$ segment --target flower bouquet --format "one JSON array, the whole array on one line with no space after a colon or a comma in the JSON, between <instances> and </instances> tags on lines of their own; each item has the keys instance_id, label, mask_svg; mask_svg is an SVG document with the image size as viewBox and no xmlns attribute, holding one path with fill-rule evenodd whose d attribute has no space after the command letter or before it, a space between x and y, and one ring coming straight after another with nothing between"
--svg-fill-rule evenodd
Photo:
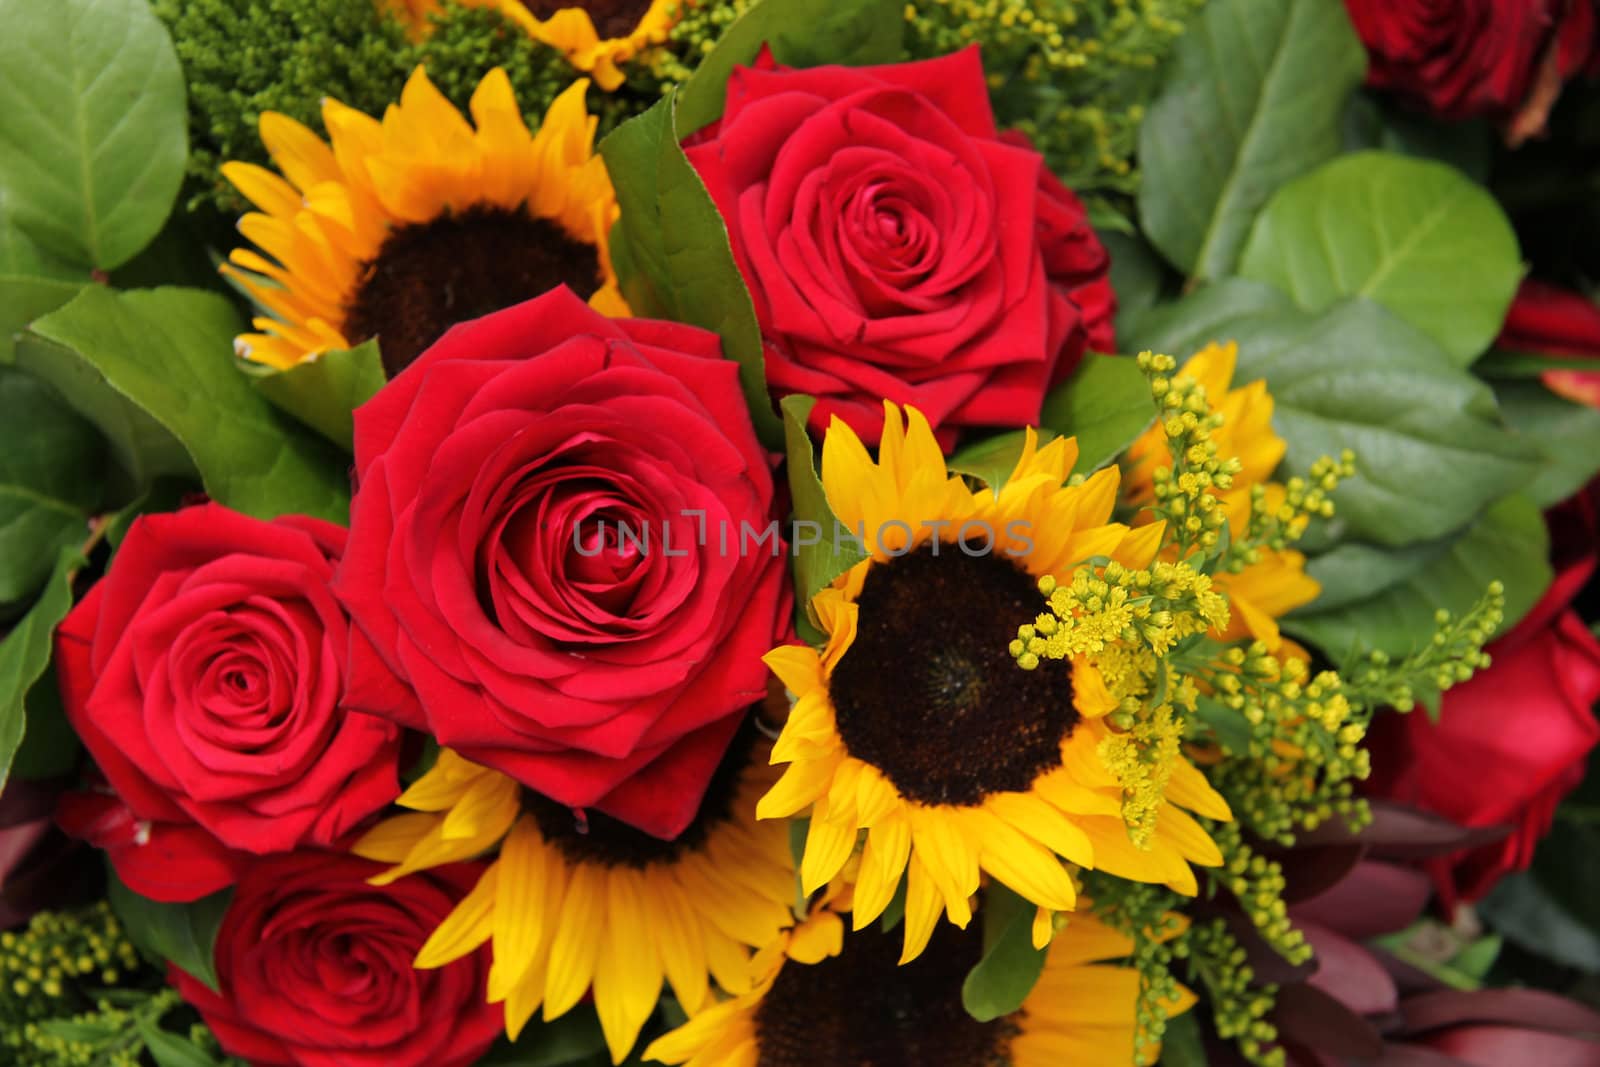
<instances>
[{"instance_id":1,"label":"flower bouquet","mask_svg":"<svg viewBox=\"0 0 1600 1067\"><path fill-rule=\"evenodd\" d=\"M1600 1064L1596 724L1600 442L1599 151L1600 12L1590 0L984 0L0 0L0 929L0 1061L26 1067L546 1067L650 1062L705 1067Z\"/></svg>"}]
</instances>

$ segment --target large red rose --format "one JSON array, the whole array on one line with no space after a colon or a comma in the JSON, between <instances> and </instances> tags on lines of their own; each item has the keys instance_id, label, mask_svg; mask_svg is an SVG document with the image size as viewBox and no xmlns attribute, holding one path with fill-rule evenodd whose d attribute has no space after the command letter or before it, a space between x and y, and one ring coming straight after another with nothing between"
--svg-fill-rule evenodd
<instances>
[{"instance_id":1,"label":"large red rose","mask_svg":"<svg viewBox=\"0 0 1600 1067\"><path fill-rule=\"evenodd\" d=\"M685 148L728 226L736 259L750 289L767 346L767 377L774 394L806 393L818 398L812 420L819 429L836 413L874 442L882 431L883 399L917 405L947 444L959 427L1037 423L1045 391L1071 371L1086 348L1113 349L1108 259L1076 198L1048 173L1037 151L998 135L976 48L941 59L869 68L736 69L729 83L725 114L717 129Z\"/></svg>"},{"instance_id":2,"label":"large red rose","mask_svg":"<svg viewBox=\"0 0 1600 1067\"><path fill-rule=\"evenodd\" d=\"M1437 724L1421 712L1383 715L1374 723L1370 739L1373 769L1367 792L1420 807L1468 827L1510 826L1513 830L1504 840L1427 862L1446 908L1483 897L1504 874L1528 868L1537 842L1549 831L1559 801L1582 781L1587 755L1600 738L1592 707L1600 695L1600 647L1576 613L1568 610L1552 619L1536 608L1533 631L1521 627L1490 647L1492 666L1445 693Z\"/></svg>"},{"instance_id":3,"label":"large red rose","mask_svg":"<svg viewBox=\"0 0 1600 1067\"><path fill-rule=\"evenodd\" d=\"M214 944L219 993L174 966L169 973L174 987L199 1011L225 1051L259 1067L464 1067L477 1061L503 1028L503 1007L486 1003L489 945L442 968L418 971L411 965L419 949L481 876L481 866L461 864L439 867L380 888L367 884L384 866L348 856L305 851L253 863L234 892Z\"/></svg>"},{"instance_id":4,"label":"large red rose","mask_svg":"<svg viewBox=\"0 0 1600 1067\"><path fill-rule=\"evenodd\" d=\"M1577 292L1532 279L1525 279L1508 312L1497 346L1511 351L1559 357L1600 358L1600 305ZM1542 380L1549 389L1579 403L1600 408L1600 372L1554 369L1542 373Z\"/></svg>"},{"instance_id":5,"label":"large red rose","mask_svg":"<svg viewBox=\"0 0 1600 1067\"><path fill-rule=\"evenodd\" d=\"M356 491L350 542L335 589L383 658L416 688L418 712L381 684L353 695L360 705L432 733L440 742L572 807L594 807L657 836L672 837L687 825L744 709L766 694L766 670L759 657L781 637L786 565L776 541L746 544L742 531L765 532L774 505L769 462L754 434L733 363L721 358L717 336L679 323L605 319L564 288L455 328L355 413Z\"/></svg>"},{"instance_id":6,"label":"large red rose","mask_svg":"<svg viewBox=\"0 0 1600 1067\"><path fill-rule=\"evenodd\" d=\"M107 574L69 614L57 633L55 662L67 716L116 795L88 794L62 808L62 825L106 847L120 875L136 891L161 900L193 900L232 882L241 855L290 851L302 845L330 845L398 795L399 730L381 719L347 712L343 701L351 627L328 586L346 531L332 524L295 515L262 522L213 503L141 518L132 525Z\"/></svg>"},{"instance_id":7,"label":"large red rose","mask_svg":"<svg viewBox=\"0 0 1600 1067\"><path fill-rule=\"evenodd\" d=\"M1369 54L1368 84L1404 94L1443 119L1482 117L1510 121L1527 111L1511 132L1515 141L1539 130L1561 84L1594 60L1597 46L1595 0L1345 0L1350 16Z\"/></svg>"}]
</instances>

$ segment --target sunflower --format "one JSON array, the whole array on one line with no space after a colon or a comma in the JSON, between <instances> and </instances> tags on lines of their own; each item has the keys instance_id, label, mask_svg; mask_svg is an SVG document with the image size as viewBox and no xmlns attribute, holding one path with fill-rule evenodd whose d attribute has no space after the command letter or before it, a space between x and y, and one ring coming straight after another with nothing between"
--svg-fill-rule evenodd
<instances>
[{"instance_id":1,"label":"sunflower","mask_svg":"<svg viewBox=\"0 0 1600 1067\"><path fill-rule=\"evenodd\" d=\"M619 66L649 47L664 43L687 0L585 0L576 4L562 0L460 0L466 6L491 8L498 11L536 40L563 53L574 68L591 74L602 90L613 91L626 79ZM429 17L443 6L439 0L387 0L386 7L418 38L426 32Z\"/></svg>"},{"instance_id":2,"label":"sunflower","mask_svg":"<svg viewBox=\"0 0 1600 1067\"><path fill-rule=\"evenodd\" d=\"M1283 498L1283 487L1270 479L1286 453L1286 443L1270 426L1275 403L1262 379L1231 389L1237 361L1237 344L1208 344L1183 365L1182 372L1202 386L1214 409L1225 417L1223 424L1213 435L1220 456L1239 458L1242 468L1231 489L1217 494L1227 512L1231 533L1241 535L1249 521L1253 486L1264 485L1269 506L1276 508ZM1311 602L1321 593L1320 584L1305 573L1305 556L1296 550L1261 547L1258 561L1238 573L1220 572L1214 576L1215 585L1230 598L1230 624L1216 636L1226 641L1249 636L1264 641L1275 652L1282 642L1276 620L1296 608ZM1122 497L1134 506L1146 506L1154 502L1154 470L1171 464L1161 425L1149 428L1127 451Z\"/></svg>"},{"instance_id":3,"label":"sunflower","mask_svg":"<svg viewBox=\"0 0 1600 1067\"><path fill-rule=\"evenodd\" d=\"M584 110L585 81L576 82L553 101L537 134L526 129L504 70L494 69L480 82L471 100L472 125L442 96L419 66L381 121L328 99L322 113L331 144L283 114L263 113L260 136L282 174L241 161L224 164L222 174L261 210L242 217L238 229L263 252L236 248L224 268L271 314L253 320L258 331L236 339L243 358L286 369L319 354L379 337L385 369L393 377L453 324L526 300L564 282L606 315L627 315L609 256L608 233L619 212L608 173L592 149L596 120Z\"/></svg>"},{"instance_id":4,"label":"sunflower","mask_svg":"<svg viewBox=\"0 0 1600 1067\"><path fill-rule=\"evenodd\" d=\"M1131 1065L1135 1062L1139 973L1133 968L1103 962L1129 956L1133 941L1090 915L1074 915L1050 944L1040 979L1016 1013L983 1023L962 1008L961 984L982 955L982 933L943 926L917 960L900 966L894 938L873 924L841 941L813 917L774 959L767 973L750 992L693 1014L686 1024L649 1045L645 1059L697 1067L787 1067L794 1065L915 1064L919 1067L1054 1067L1059 1064ZM1177 998L1162 1005L1170 1016L1188 1009L1194 997L1181 987Z\"/></svg>"},{"instance_id":5,"label":"sunflower","mask_svg":"<svg viewBox=\"0 0 1600 1067\"><path fill-rule=\"evenodd\" d=\"M361 856L396 865L373 881L383 884L412 872L469 858L499 844L499 854L470 893L419 951L417 967L442 967L492 940L494 957L487 999L505 1003L507 1032L514 1040L541 1003L546 1021L568 1012L590 989L614 1063L623 1060L657 1003L665 980L687 1012L707 1004L711 979L729 994L750 989L749 950L772 944L793 921L794 871L784 824L758 824L751 818L758 795L771 782L771 771L735 752L714 777L695 823L674 841L660 841L597 812L576 813L525 790L511 779L442 749L435 767L409 787L398 802L417 811L389 819L365 835L352 850Z\"/></svg>"},{"instance_id":6,"label":"sunflower","mask_svg":"<svg viewBox=\"0 0 1600 1067\"><path fill-rule=\"evenodd\" d=\"M883 913L906 872L905 960L916 958L934 930L941 907L955 925L966 927L982 870L1051 912L1075 908L1074 884L1059 859L1193 895L1198 887L1189 863L1219 865L1221 857L1205 830L1176 804L1212 818L1230 818L1228 806L1180 756L1152 802L1158 817L1146 848L1134 844L1122 814L1123 788L1100 754L1113 732L1105 717L1118 707L1094 663L1079 658L1069 671L1022 671L1006 649L1006 639L1040 613L1039 577L1066 575L1094 556L1143 567L1160 544L1160 526L1132 530L1109 522L1119 475L1109 467L1076 487L1065 484L1076 457L1076 441L1059 437L1041 450L1031 429L1011 477L996 491L974 489L950 474L927 421L916 409L885 404L886 422L877 463L850 429L835 418L823 442L822 481L833 512L864 544L868 557L812 600L826 640L822 650L785 645L765 658L796 699L772 755L789 768L756 809L759 818L783 818L811 809L800 876L807 894L831 880L852 856L861 829L867 831L855 893L854 923L859 928Z\"/></svg>"}]
</instances>

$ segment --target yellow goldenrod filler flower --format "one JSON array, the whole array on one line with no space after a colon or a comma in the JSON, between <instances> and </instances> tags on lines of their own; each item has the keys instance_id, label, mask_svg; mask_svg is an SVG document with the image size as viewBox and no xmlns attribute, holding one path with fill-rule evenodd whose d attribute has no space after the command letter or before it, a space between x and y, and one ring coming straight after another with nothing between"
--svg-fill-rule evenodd
<instances>
[{"instance_id":1,"label":"yellow goldenrod filler flower","mask_svg":"<svg viewBox=\"0 0 1600 1067\"><path fill-rule=\"evenodd\" d=\"M1234 541L1245 537L1255 506L1275 510L1284 506L1285 487L1270 480L1285 453L1287 443L1272 430L1273 400L1262 380L1231 389L1237 360L1236 343L1207 345L1185 364L1178 378L1163 378L1155 387L1161 417L1128 449L1123 494L1125 501L1138 506L1165 508L1186 488L1174 484L1169 438L1173 430L1198 436L1214 447L1216 456L1237 461L1237 466L1211 486ZM1275 650L1280 640L1276 619L1317 598L1320 584L1305 574L1305 556L1284 546L1260 545L1238 570L1219 571L1216 585L1229 596L1232 609L1229 625L1217 635L1225 640L1253 635ZM1185 411L1193 417L1197 394L1217 418L1209 427L1183 425ZM1189 477L1203 480L1205 472L1195 471Z\"/></svg>"},{"instance_id":2,"label":"yellow goldenrod filler flower","mask_svg":"<svg viewBox=\"0 0 1600 1067\"><path fill-rule=\"evenodd\" d=\"M848 427L834 419L823 442L822 481L833 512L868 557L813 599L827 641L821 651L788 645L770 652L766 661L797 699L772 755L789 768L757 808L761 819L811 812L800 877L808 894L831 880L853 856L861 830L867 831L855 889L854 923L859 929L882 913L906 873L905 960L917 958L935 929L941 909L956 926L966 927L983 871L1040 907L1059 912L1075 907L1075 891L1065 861L1193 894L1198 886L1189 863L1216 864L1221 859L1207 834L1180 806L1215 819L1230 818L1226 804L1176 751L1149 802L1152 831L1135 844L1123 816L1124 784L1107 761L1105 744L1116 733L1105 717L1118 708L1091 654L1075 659L1069 672L1020 672L995 637L1037 615L1037 582L1100 556L1146 566L1161 540L1159 526L1136 532L1109 521L1119 478L1115 467L1069 486L1077 443L1059 438L1040 449L1031 430L1011 476L998 490L974 489L950 472L922 413L886 404L886 423L877 461Z\"/></svg>"},{"instance_id":3,"label":"yellow goldenrod filler flower","mask_svg":"<svg viewBox=\"0 0 1600 1067\"><path fill-rule=\"evenodd\" d=\"M236 248L225 268L271 314L254 319L257 331L235 341L241 357L279 369L378 337L386 370L393 376L454 324L530 299L566 283L605 315L627 315L611 264L607 236L619 213L609 175L592 146L597 121L584 110L585 81L576 82L553 102L536 134L527 130L504 71L492 69L472 95L470 124L436 89L419 66L381 121L328 99L322 108L329 144L287 116L269 112L260 117L261 137L282 175L253 164L230 162L221 171L261 211L243 216L238 229L263 252Z\"/></svg>"},{"instance_id":4,"label":"yellow goldenrod filler flower","mask_svg":"<svg viewBox=\"0 0 1600 1067\"><path fill-rule=\"evenodd\" d=\"M1111 962L1132 954L1135 942L1087 914L1074 914L1050 944L1042 975L1018 1012L985 1022L968 1015L961 1001L961 982L982 956L982 932L942 926L917 960L902 965L893 935L872 925L841 940L825 926L806 933L783 951L763 955L771 964L751 992L694 1014L684 1026L658 1039L646 1050L645 1059L691 1067L812 1067L819 1064L915 1063L925 1067L969 1067L1002 1062L1015 1067L1052 1067L1059 1064L1134 1064L1139 971ZM1182 1013L1195 1001L1192 994L1181 988L1162 1005L1170 1015ZM815 912L803 930L819 923Z\"/></svg>"},{"instance_id":5,"label":"yellow goldenrod filler flower","mask_svg":"<svg viewBox=\"0 0 1600 1067\"><path fill-rule=\"evenodd\" d=\"M750 951L773 943L793 920L794 869L784 824L757 824L752 817L758 795L772 780L769 768L736 758L718 770L694 824L674 841L660 841L594 811L582 816L523 789L510 778L442 750L435 766L400 797L398 803L417 811L389 819L360 839L353 852L395 866L374 881L384 883L416 871L473 857L498 844L498 855L475 887L420 950L417 967L441 967L493 940L488 1000L505 1003L507 1032L514 1040L540 1005L547 1021L569 1012L590 990L614 1062L622 1062L660 998L664 978L686 1011L698 1011L711 1000L710 980L735 996L751 988Z\"/></svg>"},{"instance_id":6,"label":"yellow goldenrod filler flower","mask_svg":"<svg viewBox=\"0 0 1600 1067\"><path fill-rule=\"evenodd\" d=\"M626 78L620 67L646 48L664 43L687 0L460 0L465 6L493 8L536 40L562 52L576 69L591 74L596 84L608 92L617 89ZM425 34L429 16L442 6L439 0L383 0L388 10L408 26L414 38Z\"/></svg>"}]
</instances>

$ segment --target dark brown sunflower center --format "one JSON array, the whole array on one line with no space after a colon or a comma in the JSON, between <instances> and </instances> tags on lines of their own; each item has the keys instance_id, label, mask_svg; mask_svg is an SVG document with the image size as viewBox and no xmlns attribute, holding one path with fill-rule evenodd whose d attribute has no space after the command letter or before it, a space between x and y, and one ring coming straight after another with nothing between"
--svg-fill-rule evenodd
<instances>
[{"instance_id":1,"label":"dark brown sunflower center","mask_svg":"<svg viewBox=\"0 0 1600 1067\"><path fill-rule=\"evenodd\" d=\"M546 19L561 9L578 8L588 12L600 39L625 37L635 29L651 5L651 0L522 0L523 5L537 18Z\"/></svg>"},{"instance_id":2,"label":"dark brown sunflower center","mask_svg":"<svg viewBox=\"0 0 1600 1067\"><path fill-rule=\"evenodd\" d=\"M378 336L385 370L392 379L453 325L520 303L564 283L587 299L601 283L597 250L570 237L557 223L515 211L489 207L476 207L419 224L407 224L392 231L367 269L347 313L343 331L352 344Z\"/></svg>"},{"instance_id":3,"label":"dark brown sunflower center","mask_svg":"<svg viewBox=\"0 0 1600 1067\"><path fill-rule=\"evenodd\" d=\"M980 924L974 923L965 931L941 921L922 956L900 967L901 932L882 933L877 923L847 937L843 953L814 965L786 964L758 1007L755 1018L759 1067L993 1067L1003 1063L1017 1025L1010 1017L984 1023L969 1016L961 1002L961 983L982 955Z\"/></svg>"},{"instance_id":4,"label":"dark brown sunflower center","mask_svg":"<svg viewBox=\"0 0 1600 1067\"><path fill-rule=\"evenodd\" d=\"M536 819L541 834L573 862L640 868L667 863L702 846L713 831L735 818L739 787L757 736L753 718L747 715L708 785L694 820L676 839L662 840L596 810L577 811L527 789L522 790L522 808Z\"/></svg>"},{"instance_id":5,"label":"dark brown sunflower center","mask_svg":"<svg viewBox=\"0 0 1600 1067\"><path fill-rule=\"evenodd\" d=\"M870 569L858 601L859 615L855 640L834 669L830 686L840 734L851 754L883 771L906 798L925 804L977 805L989 793L1027 790L1038 775L1060 764L1060 745L1077 720L1069 673L1060 669L1021 670L1006 648L1019 625L1033 621L1044 606L1035 581L1004 554L969 555L953 544L939 544L937 556L930 545Z\"/></svg>"}]
</instances>

